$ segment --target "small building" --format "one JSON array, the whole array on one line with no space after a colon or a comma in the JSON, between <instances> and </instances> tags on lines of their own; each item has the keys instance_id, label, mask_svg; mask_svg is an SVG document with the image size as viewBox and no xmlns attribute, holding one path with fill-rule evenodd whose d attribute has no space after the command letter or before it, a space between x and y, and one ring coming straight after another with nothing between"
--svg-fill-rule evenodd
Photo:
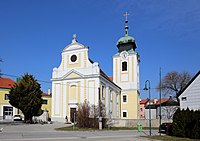
<instances>
[{"instance_id":1,"label":"small building","mask_svg":"<svg viewBox=\"0 0 200 141\"><path fill-rule=\"evenodd\" d=\"M14 115L19 114L23 116L22 112L18 109L14 107L11 104L10 106L9 100L9 96L8 98L9 92L11 88L15 83L15 81L9 78L0 78L0 120L12 120ZM51 114L51 94L49 93L47 94L43 93L42 95L43 103L41 109L42 110L47 110L50 116Z\"/></svg>"},{"instance_id":2,"label":"small building","mask_svg":"<svg viewBox=\"0 0 200 141\"><path fill-rule=\"evenodd\" d=\"M150 104L152 105L147 105L145 108L145 119L156 119L156 114L157 113L156 109L157 111L156 104Z\"/></svg>"},{"instance_id":3,"label":"small building","mask_svg":"<svg viewBox=\"0 0 200 141\"><path fill-rule=\"evenodd\" d=\"M179 94L180 106L181 109L185 109L189 108L191 110L200 110L200 70L190 81L185 87Z\"/></svg>"},{"instance_id":4,"label":"small building","mask_svg":"<svg viewBox=\"0 0 200 141\"><path fill-rule=\"evenodd\" d=\"M47 111L50 118L51 114L51 108L52 104L51 106L52 101L52 97L51 93L47 92L49 93L42 93L42 97L43 101L41 109Z\"/></svg>"},{"instance_id":5,"label":"small building","mask_svg":"<svg viewBox=\"0 0 200 141\"><path fill-rule=\"evenodd\" d=\"M144 99L146 100L140 100L140 118L143 119L145 118L145 108L147 104L148 100L149 99Z\"/></svg>"},{"instance_id":6,"label":"small building","mask_svg":"<svg viewBox=\"0 0 200 141\"><path fill-rule=\"evenodd\" d=\"M161 110L161 119L172 119L175 112L179 107L178 104L178 102L174 100L170 97L171 98L167 98L155 99L151 100L150 99L150 104L148 104L149 102L147 102L145 109L145 116L144 114L145 119L149 119L150 115L149 117L150 110L151 112L151 119L159 119L160 115L160 108Z\"/></svg>"},{"instance_id":7,"label":"small building","mask_svg":"<svg viewBox=\"0 0 200 141\"><path fill-rule=\"evenodd\" d=\"M10 89L14 84L15 83L12 79L8 78L0 78L0 120L9 119L11 120L13 116L13 115L17 114L17 109L11 106L9 102L9 97L8 97Z\"/></svg>"},{"instance_id":8,"label":"small building","mask_svg":"<svg viewBox=\"0 0 200 141\"><path fill-rule=\"evenodd\" d=\"M161 119L172 119L174 114L179 107L178 102L174 100L170 97L171 98L162 98L162 99L157 101L156 106L156 118L158 119L160 115L160 105L161 107Z\"/></svg>"}]
</instances>

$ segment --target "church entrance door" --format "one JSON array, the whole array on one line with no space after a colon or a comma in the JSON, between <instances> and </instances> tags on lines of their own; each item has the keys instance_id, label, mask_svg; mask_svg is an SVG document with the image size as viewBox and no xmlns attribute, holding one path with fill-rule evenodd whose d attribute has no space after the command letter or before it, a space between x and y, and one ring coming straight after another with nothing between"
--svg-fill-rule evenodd
<instances>
[{"instance_id":1,"label":"church entrance door","mask_svg":"<svg viewBox=\"0 0 200 141\"><path fill-rule=\"evenodd\" d=\"M73 124L76 120L76 108L70 108L70 120Z\"/></svg>"}]
</instances>

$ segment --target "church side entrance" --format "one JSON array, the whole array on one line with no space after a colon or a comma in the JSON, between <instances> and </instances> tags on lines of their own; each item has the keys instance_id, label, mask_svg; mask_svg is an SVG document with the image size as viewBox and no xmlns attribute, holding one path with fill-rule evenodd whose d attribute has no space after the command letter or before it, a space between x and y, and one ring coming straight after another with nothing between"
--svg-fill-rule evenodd
<instances>
[{"instance_id":1,"label":"church side entrance","mask_svg":"<svg viewBox=\"0 0 200 141\"><path fill-rule=\"evenodd\" d=\"M70 120L73 124L76 120L76 108L70 108Z\"/></svg>"}]
</instances>

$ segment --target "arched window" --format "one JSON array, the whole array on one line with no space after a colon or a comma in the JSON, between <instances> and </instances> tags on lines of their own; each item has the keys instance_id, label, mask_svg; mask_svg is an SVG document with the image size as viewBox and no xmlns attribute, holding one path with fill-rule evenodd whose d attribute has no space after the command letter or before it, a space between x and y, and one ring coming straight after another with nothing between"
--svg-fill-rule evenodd
<instances>
[{"instance_id":1,"label":"arched window","mask_svg":"<svg viewBox=\"0 0 200 141\"><path fill-rule=\"evenodd\" d=\"M125 61L123 62L122 63L122 71L127 71L127 62Z\"/></svg>"}]
</instances>

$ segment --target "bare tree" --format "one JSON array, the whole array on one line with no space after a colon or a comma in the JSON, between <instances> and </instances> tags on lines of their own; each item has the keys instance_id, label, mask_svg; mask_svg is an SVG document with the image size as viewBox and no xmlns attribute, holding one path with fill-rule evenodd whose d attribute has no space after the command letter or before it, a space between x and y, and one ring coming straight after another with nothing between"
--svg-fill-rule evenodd
<instances>
[{"instance_id":1,"label":"bare tree","mask_svg":"<svg viewBox=\"0 0 200 141\"><path fill-rule=\"evenodd\" d=\"M175 99L176 97L176 99L179 104L179 100L178 98L180 95L180 93L188 83L192 77L190 73L188 72L179 73L176 71L171 71L173 72L168 72L161 81L161 85L160 84L160 82L158 86L157 85L158 90L160 87L161 86L162 91L166 97L166 95L172 95Z\"/></svg>"},{"instance_id":2,"label":"bare tree","mask_svg":"<svg viewBox=\"0 0 200 141\"><path fill-rule=\"evenodd\" d=\"M99 126L99 121L98 121L100 116L100 114L103 119L103 127L105 127L107 123L107 119L105 118L106 116L105 109L105 105L101 102L100 101L99 105L92 105L88 103L90 102L84 101L86 102L82 103L78 106L77 117L76 116L77 120L77 126L80 128L98 128Z\"/></svg>"},{"instance_id":3,"label":"bare tree","mask_svg":"<svg viewBox=\"0 0 200 141\"><path fill-rule=\"evenodd\" d=\"M82 103L78 106L77 117L76 116L77 120L77 124L79 128L85 128L89 127L89 123L90 109L89 103L86 101L83 103Z\"/></svg>"},{"instance_id":4,"label":"bare tree","mask_svg":"<svg viewBox=\"0 0 200 141\"><path fill-rule=\"evenodd\" d=\"M178 106L163 106L162 109L162 118L171 119L172 119L174 114L178 108Z\"/></svg>"}]
</instances>

